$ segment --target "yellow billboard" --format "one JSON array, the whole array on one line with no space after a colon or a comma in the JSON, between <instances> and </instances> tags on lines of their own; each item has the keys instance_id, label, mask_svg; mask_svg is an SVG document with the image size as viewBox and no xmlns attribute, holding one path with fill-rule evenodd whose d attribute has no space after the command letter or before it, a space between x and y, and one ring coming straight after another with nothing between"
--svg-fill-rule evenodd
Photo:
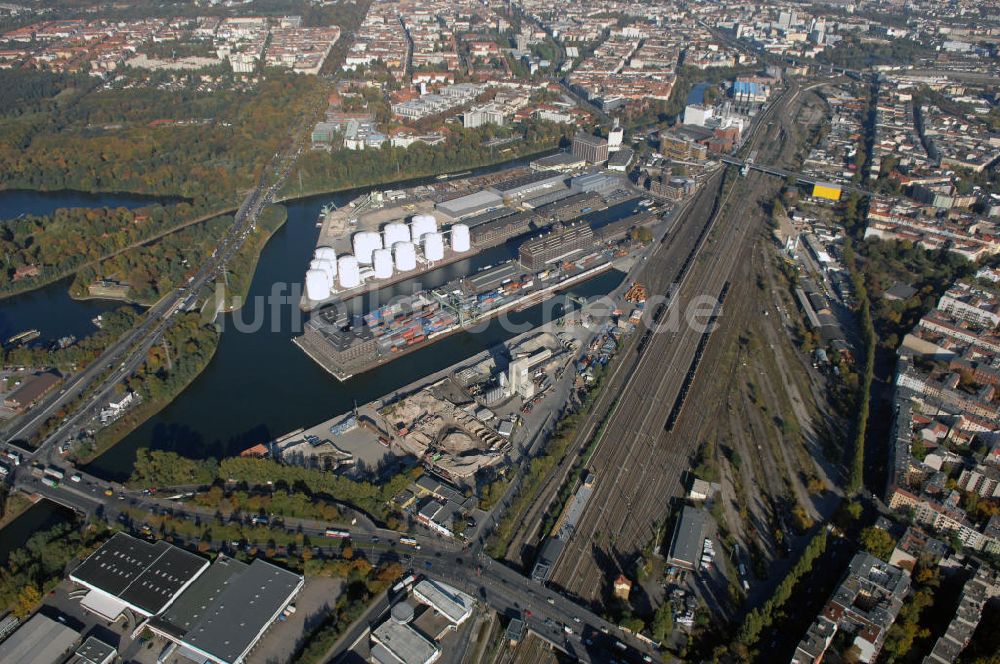
<instances>
[{"instance_id":1,"label":"yellow billboard","mask_svg":"<svg viewBox=\"0 0 1000 664\"><path fill-rule=\"evenodd\" d=\"M839 201L841 194L841 187L834 185L816 183L814 186L812 193L813 197L825 199L833 201Z\"/></svg>"}]
</instances>

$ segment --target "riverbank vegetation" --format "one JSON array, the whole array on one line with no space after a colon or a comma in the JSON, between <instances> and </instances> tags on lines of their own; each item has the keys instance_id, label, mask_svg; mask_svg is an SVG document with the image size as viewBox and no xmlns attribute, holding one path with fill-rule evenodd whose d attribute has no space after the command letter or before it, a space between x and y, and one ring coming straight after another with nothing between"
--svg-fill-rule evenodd
<instances>
[{"instance_id":1,"label":"riverbank vegetation","mask_svg":"<svg viewBox=\"0 0 1000 664\"><path fill-rule=\"evenodd\" d=\"M263 506L253 488L260 486L274 487L274 493L294 488L294 492L318 504L335 502L351 505L396 529L406 523L391 501L422 473L420 467L397 475L387 482L380 484L354 480L344 476L298 466L286 465L271 460L237 457L223 459L220 463L214 459L200 460L187 459L171 452L140 450L129 485L137 489L198 484L209 484L216 480L240 485L235 491L219 493L233 510L245 510ZM289 506L284 516L327 519L330 515L321 510L314 512L301 506ZM272 494L269 505L279 507L282 501Z\"/></svg>"},{"instance_id":2,"label":"riverbank vegetation","mask_svg":"<svg viewBox=\"0 0 1000 664\"><path fill-rule=\"evenodd\" d=\"M112 446L141 424L161 410L197 377L208 363L216 350L219 333L214 326L204 324L197 312L175 314L175 322L165 333L162 343L150 348L145 361L134 374L123 382L122 391L133 391L141 397L141 404L126 413L111 425L99 431L94 441L82 445L75 453L78 463L87 463L99 454Z\"/></svg>"},{"instance_id":3,"label":"riverbank vegetation","mask_svg":"<svg viewBox=\"0 0 1000 664\"><path fill-rule=\"evenodd\" d=\"M209 257L217 245L219 239L233 222L233 216L227 215L213 218L201 224L190 226L150 243L141 245L93 265L89 265L78 271L70 289L70 294L77 298L89 297L89 286L96 281L101 280L126 285L130 300L150 306L171 290L183 284Z\"/></svg>"},{"instance_id":4,"label":"riverbank vegetation","mask_svg":"<svg viewBox=\"0 0 1000 664\"><path fill-rule=\"evenodd\" d=\"M63 208L48 216L27 215L0 224L0 255L4 257L0 267L0 297L31 289L64 277L84 266L147 241L204 215L208 209L204 202L195 203L182 202L170 205L155 204L133 210L122 208Z\"/></svg>"},{"instance_id":5,"label":"riverbank vegetation","mask_svg":"<svg viewBox=\"0 0 1000 664\"><path fill-rule=\"evenodd\" d=\"M248 236L237 254L227 262L227 286L226 290L228 299L223 308L228 312L240 308L249 291L261 252L274 233L283 226L287 219L287 207L280 205L272 205L262 211L253 230Z\"/></svg>"},{"instance_id":6,"label":"riverbank vegetation","mask_svg":"<svg viewBox=\"0 0 1000 664\"><path fill-rule=\"evenodd\" d=\"M450 128L445 141L433 147L419 142L406 148L387 147L379 150L336 150L332 152L314 151L303 154L297 163L296 171L288 180L282 194L284 199L366 186L476 168L556 148L567 141L573 130L572 126L545 122L535 122L502 128L491 126L474 129ZM510 138L510 143L490 145L490 140Z\"/></svg>"}]
</instances>

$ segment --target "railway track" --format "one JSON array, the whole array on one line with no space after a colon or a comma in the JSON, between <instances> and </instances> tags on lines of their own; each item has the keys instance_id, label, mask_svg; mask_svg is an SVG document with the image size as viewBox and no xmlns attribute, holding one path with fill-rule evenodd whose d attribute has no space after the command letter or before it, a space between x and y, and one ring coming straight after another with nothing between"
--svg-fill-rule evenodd
<instances>
[{"instance_id":1,"label":"railway track","mask_svg":"<svg viewBox=\"0 0 1000 664\"><path fill-rule=\"evenodd\" d=\"M607 378L581 429L573 446L559 462L542 488L532 506L522 519L523 526L510 541L505 558L510 563L524 567L530 547L546 535L540 531L542 518L547 512L555 496L566 481L575 464L598 427L614 406L620 391L631 377L642 351L642 345L652 331L641 332L633 336L629 343L622 348L613 364L612 372ZM655 267L655 277L650 287L664 293L670 285L681 279L684 264L704 238L710 216L701 221L701 225L691 225L691 220L686 214L683 227L671 232L672 241L649 259L650 267ZM706 205L717 197L722 175L717 174L710 179L696 196L695 202Z\"/></svg>"},{"instance_id":2,"label":"railway track","mask_svg":"<svg viewBox=\"0 0 1000 664\"><path fill-rule=\"evenodd\" d=\"M599 602L615 568L624 571L631 564L629 557L654 535L654 524L666 515L669 497L676 494L681 473L696 440L680 440L664 431L669 405L676 400L703 335L683 329L656 333L645 339L640 358L604 436L615 444L602 441L590 467L599 478L593 499L554 570L553 582L586 600ZM758 225L744 217L716 235L711 232L718 218L730 219L727 206L734 191L770 189L763 176L752 174L729 190L710 214L704 245L684 264L691 268L670 306L682 311L696 295L707 294L719 295L741 256L747 256L747 240ZM757 134L757 141L768 140L768 153L784 152L779 123ZM788 122L783 112L798 95L797 89L772 108L772 116ZM666 284L656 276L657 263L649 265L647 281L655 292ZM704 210L694 209L692 214L705 214ZM702 422L709 413L699 413Z\"/></svg>"}]
</instances>

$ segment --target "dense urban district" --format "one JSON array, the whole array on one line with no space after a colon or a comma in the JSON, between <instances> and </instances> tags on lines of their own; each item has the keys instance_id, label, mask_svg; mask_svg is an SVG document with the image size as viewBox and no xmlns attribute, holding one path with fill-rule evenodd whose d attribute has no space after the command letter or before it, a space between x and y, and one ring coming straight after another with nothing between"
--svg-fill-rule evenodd
<instances>
[{"instance_id":1,"label":"dense urban district","mask_svg":"<svg viewBox=\"0 0 1000 664\"><path fill-rule=\"evenodd\" d=\"M996 0L769 0L757 2L694 0L249 0L25 1L0 4L0 662L17 664L675 662L1000 664L1000 3Z\"/></svg>"}]
</instances>

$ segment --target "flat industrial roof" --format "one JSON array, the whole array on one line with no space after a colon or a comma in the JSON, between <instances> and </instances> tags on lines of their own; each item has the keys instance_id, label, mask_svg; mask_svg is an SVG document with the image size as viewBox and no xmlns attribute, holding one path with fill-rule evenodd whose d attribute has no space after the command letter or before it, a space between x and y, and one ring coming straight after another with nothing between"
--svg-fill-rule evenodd
<instances>
[{"instance_id":1,"label":"flat industrial roof","mask_svg":"<svg viewBox=\"0 0 1000 664\"><path fill-rule=\"evenodd\" d=\"M385 649L395 660L404 664L425 664L434 660L439 651L438 647L420 634L407 624L400 624L389 618L372 632L372 637L378 645ZM378 655L373 648L373 654ZM385 661L379 656L380 661Z\"/></svg>"},{"instance_id":2,"label":"flat industrial roof","mask_svg":"<svg viewBox=\"0 0 1000 664\"><path fill-rule=\"evenodd\" d=\"M40 613L36 614L0 644L0 662L15 662L19 664L56 664L63 661L67 653L80 636L78 632Z\"/></svg>"},{"instance_id":3,"label":"flat industrial roof","mask_svg":"<svg viewBox=\"0 0 1000 664\"><path fill-rule=\"evenodd\" d=\"M491 189L500 194L507 194L532 185L553 184L564 182L565 176L561 174L548 171L538 171L506 179L492 185Z\"/></svg>"},{"instance_id":4,"label":"flat industrial roof","mask_svg":"<svg viewBox=\"0 0 1000 664\"><path fill-rule=\"evenodd\" d=\"M74 653L84 661L90 664L106 664L114 659L117 654L116 648L90 635Z\"/></svg>"},{"instance_id":5,"label":"flat industrial roof","mask_svg":"<svg viewBox=\"0 0 1000 664\"><path fill-rule=\"evenodd\" d=\"M701 554L701 550L704 545L703 534L706 521L706 513L704 509L685 506L675 527L671 543L669 562L676 564L688 565L693 567Z\"/></svg>"},{"instance_id":6,"label":"flat industrial roof","mask_svg":"<svg viewBox=\"0 0 1000 664\"><path fill-rule=\"evenodd\" d=\"M473 602L472 597L448 585L432 579L423 579L414 588L414 595L444 615L452 622L458 624L464 621L471 614Z\"/></svg>"},{"instance_id":7,"label":"flat industrial roof","mask_svg":"<svg viewBox=\"0 0 1000 664\"><path fill-rule=\"evenodd\" d=\"M214 597L214 601L203 608L201 617L188 631L183 643L224 662L237 663L256 642L277 615L294 597L303 584L303 577L262 560L256 559L239 574L235 574L225 581L222 589Z\"/></svg>"},{"instance_id":8,"label":"flat industrial roof","mask_svg":"<svg viewBox=\"0 0 1000 664\"><path fill-rule=\"evenodd\" d=\"M200 574L209 564L207 560L163 541L151 543L118 532L71 573L70 579L113 596L148 615L155 615L171 602L175 596Z\"/></svg>"},{"instance_id":9,"label":"flat industrial roof","mask_svg":"<svg viewBox=\"0 0 1000 664\"><path fill-rule=\"evenodd\" d=\"M459 216L473 212L486 209L488 207L501 205L503 200L498 194L486 190L482 190L477 192L449 200L437 203L435 208L453 217Z\"/></svg>"},{"instance_id":10,"label":"flat industrial roof","mask_svg":"<svg viewBox=\"0 0 1000 664\"><path fill-rule=\"evenodd\" d=\"M161 614L152 619L150 624L153 628L170 634L177 638L182 638L206 613L233 577L244 573L249 566L245 563L225 556L220 556L199 578L197 582L193 584L169 607Z\"/></svg>"}]
</instances>

